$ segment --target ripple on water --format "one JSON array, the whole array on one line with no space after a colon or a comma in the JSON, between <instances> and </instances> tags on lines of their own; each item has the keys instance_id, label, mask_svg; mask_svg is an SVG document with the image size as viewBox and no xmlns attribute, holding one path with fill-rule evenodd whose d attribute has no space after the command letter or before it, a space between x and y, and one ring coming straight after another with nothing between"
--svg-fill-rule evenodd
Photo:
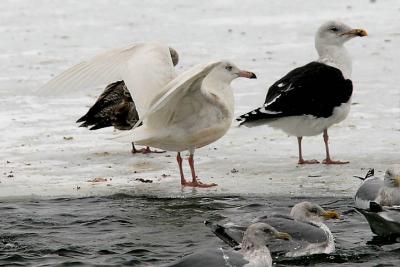
<instances>
[{"instance_id":1,"label":"ripple on water","mask_svg":"<svg viewBox=\"0 0 400 267\"><path fill-rule=\"evenodd\" d=\"M212 246L220 247L225 245L214 237L202 223L207 219L221 222L250 220L257 216L272 212L288 213L292 205L305 199L301 198L293 199L228 197L208 198L157 198L135 197L123 194L118 194L108 197L99 197L74 199L66 198L30 202L0 203L1 216L0 221L2 228L0 234L0 265L28 266L32 265L49 266L93 266L97 265L118 266L124 265L139 266L146 264L157 265L171 261L197 250ZM301 265L324 266L381 266L399 266L400 244L374 239L368 225L362 217L352 209L353 199L314 198L310 200L320 204L328 209L337 209L342 215L342 219L328 222L329 226L336 237L337 251L330 255L316 255L294 259L282 257L275 258L276 266L295 266Z\"/></svg>"}]
</instances>

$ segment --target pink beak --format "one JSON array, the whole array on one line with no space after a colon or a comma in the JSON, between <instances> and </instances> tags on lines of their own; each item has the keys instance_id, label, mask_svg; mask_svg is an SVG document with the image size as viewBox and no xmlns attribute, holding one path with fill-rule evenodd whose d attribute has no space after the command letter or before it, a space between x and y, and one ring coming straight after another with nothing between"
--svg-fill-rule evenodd
<instances>
[{"instance_id":1,"label":"pink beak","mask_svg":"<svg viewBox=\"0 0 400 267\"><path fill-rule=\"evenodd\" d=\"M252 72L241 70L240 72L239 70L238 77L242 77L251 79L255 79L257 78L255 74Z\"/></svg>"}]
</instances>

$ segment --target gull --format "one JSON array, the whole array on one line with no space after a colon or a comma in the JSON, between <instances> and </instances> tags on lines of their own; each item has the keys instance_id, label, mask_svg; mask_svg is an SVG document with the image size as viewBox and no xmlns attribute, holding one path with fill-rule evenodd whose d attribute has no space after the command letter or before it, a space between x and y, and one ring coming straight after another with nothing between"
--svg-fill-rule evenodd
<instances>
[{"instance_id":1,"label":"gull","mask_svg":"<svg viewBox=\"0 0 400 267\"><path fill-rule=\"evenodd\" d=\"M320 163L316 160L303 160L301 141L304 136L313 136L323 133L326 152L326 156L322 163L327 164L344 164L348 161L332 160L329 152L328 137L328 128L344 120L347 116L350 110L353 87L351 79L352 64L348 51L343 44L357 36L367 36L366 30L354 29L341 22L329 21L320 26L315 37L315 46L319 56L318 60L292 70L282 78L277 81L270 87L263 105L258 108L240 116L236 120L249 127L265 124L282 130L289 135L296 136L298 141L299 164L309 164Z\"/></svg>"},{"instance_id":2,"label":"gull","mask_svg":"<svg viewBox=\"0 0 400 267\"><path fill-rule=\"evenodd\" d=\"M385 171L383 181L381 178L374 176L373 172L369 172L363 182L358 189L355 195L355 204L357 208L362 209L368 210L370 207L370 203L373 202L383 206L396 206L400 205L400 173L393 166Z\"/></svg>"},{"instance_id":3,"label":"gull","mask_svg":"<svg viewBox=\"0 0 400 267\"><path fill-rule=\"evenodd\" d=\"M112 126L116 129L124 131L132 129L135 124L139 120L139 116L136 107L135 103L124 81L117 81L106 86L104 90L93 105L90 108L87 113L77 120L77 123L81 123L79 127L90 127L90 131ZM145 154L150 153L161 153L165 151L153 151L148 147L138 150L135 146L133 141L132 144L132 153L136 153L140 152ZM171 58L174 66L178 65L179 56L176 50L170 47Z\"/></svg>"},{"instance_id":4,"label":"gull","mask_svg":"<svg viewBox=\"0 0 400 267\"><path fill-rule=\"evenodd\" d=\"M217 185L214 183L208 184L200 182L197 178L194 165L194 153L196 149L206 146L224 136L232 123L234 110L234 98L230 83L237 77L256 78L254 73L240 69L230 61L220 60L198 65L177 76L174 69L169 47L158 43L145 43L131 46L127 48L113 50L97 56L90 60L83 62L59 75L44 86L41 90L41 94L49 95L80 90L100 84L123 80L135 101L137 111L140 119L136 123L133 128L134 139L136 144L177 152L177 158L182 186L206 188ZM186 181L183 171L181 151L189 151L188 161L191 169L192 181Z\"/></svg>"},{"instance_id":5,"label":"gull","mask_svg":"<svg viewBox=\"0 0 400 267\"><path fill-rule=\"evenodd\" d=\"M272 267L272 258L269 250L266 244L273 239L291 240L291 236L288 234L283 232L279 232L273 227L265 223L256 223L251 225L250 225L244 233L240 250L236 251L232 250L224 250L223 248L207 249L185 257L177 262L166 265L169 267L184 267L188 266L195 267L219 267L223 266L250 267Z\"/></svg>"},{"instance_id":6,"label":"gull","mask_svg":"<svg viewBox=\"0 0 400 267\"><path fill-rule=\"evenodd\" d=\"M285 243L274 241L267 244L273 254L283 254L288 257L295 257L307 255L324 253L328 254L335 251L334 238L330 230L323 221L329 219L335 219L339 218L339 214L335 211L326 211L320 205L305 201L297 204L291 209L290 215L275 214L271 214L256 218L253 222L260 222L269 224L278 230L289 233L292 237L291 241ZM239 245L243 237L244 227L240 225L230 224L223 226L210 222L205 223L214 233L231 247L235 247Z\"/></svg>"},{"instance_id":7,"label":"gull","mask_svg":"<svg viewBox=\"0 0 400 267\"><path fill-rule=\"evenodd\" d=\"M393 238L400 237L400 206L394 206L390 207L384 206L372 201L368 210L357 208L355 209L366 218L370 226L372 232L377 235L388 239Z\"/></svg>"}]
</instances>

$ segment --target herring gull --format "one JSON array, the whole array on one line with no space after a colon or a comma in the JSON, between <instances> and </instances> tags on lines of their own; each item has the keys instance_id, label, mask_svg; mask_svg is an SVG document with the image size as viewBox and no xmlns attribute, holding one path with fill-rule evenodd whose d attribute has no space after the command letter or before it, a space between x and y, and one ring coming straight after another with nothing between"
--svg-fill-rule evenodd
<instances>
[{"instance_id":1,"label":"herring gull","mask_svg":"<svg viewBox=\"0 0 400 267\"><path fill-rule=\"evenodd\" d=\"M383 180L381 178L374 176L372 171L364 180L364 181L358 189L355 195L355 204L357 208L369 210L371 202L375 202L380 205L385 206L389 206L400 205L400 174L394 167L386 170Z\"/></svg>"},{"instance_id":2,"label":"herring gull","mask_svg":"<svg viewBox=\"0 0 400 267\"><path fill-rule=\"evenodd\" d=\"M266 243L273 254L284 255L288 257L295 257L314 254L331 253L335 251L334 237L329 229L322 221L329 219L339 218L339 214L334 211L326 211L318 205L310 202L302 202L297 204L291 209L290 216L278 214L265 215L254 220L256 222L261 222L269 224L274 227L279 231L288 232L293 238L288 242L280 242L276 240ZM242 239L245 227L239 225L229 224L223 226L210 222L206 222L206 225L220 238L231 247L235 247L239 245Z\"/></svg>"},{"instance_id":3,"label":"herring gull","mask_svg":"<svg viewBox=\"0 0 400 267\"><path fill-rule=\"evenodd\" d=\"M367 220L373 233L379 236L387 238L400 237L400 206L387 207L383 207L375 202L370 202L369 210L362 209L356 208L357 211L363 215Z\"/></svg>"},{"instance_id":4,"label":"herring gull","mask_svg":"<svg viewBox=\"0 0 400 267\"><path fill-rule=\"evenodd\" d=\"M352 64L351 59L343 44L357 36L367 36L366 30L354 29L341 22L330 21L320 26L315 37L315 46L319 56L318 60L295 69L291 71L272 85L269 89L264 104L260 107L240 116L236 120L249 127L265 124L282 130L288 134L297 137L298 141L299 164L309 164L320 163L316 160L303 160L301 141L303 136L312 136L323 133L326 152L326 157L323 161L324 164L343 164L349 162L332 160L329 152L328 137L328 128L334 124L338 123L346 118L350 110L353 87L351 79Z\"/></svg>"},{"instance_id":5,"label":"herring gull","mask_svg":"<svg viewBox=\"0 0 400 267\"><path fill-rule=\"evenodd\" d=\"M168 267L212 267L231 266L242 267L246 266L263 267L272 267L272 258L269 250L266 245L270 240L277 239L290 240L291 236L288 234L283 232L279 232L273 227L265 223L256 223L251 225L250 225L244 233L240 250L226 250L222 248L208 249L189 255L178 261L165 266Z\"/></svg>"},{"instance_id":6,"label":"herring gull","mask_svg":"<svg viewBox=\"0 0 400 267\"><path fill-rule=\"evenodd\" d=\"M207 184L200 182L197 178L194 166L194 150L203 147L221 138L228 130L233 120L234 104L234 98L230 83L237 77L256 78L255 73L241 70L229 61L215 61L205 64L200 64L177 76L174 69L169 47L158 43L146 43L110 51L83 62L65 71L42 87L40 93L46 95L58 94L91 88L100 84L108 84L116 81L123 80L135 100L136 108L140 119L133 128L133 132L135 143L176 152L182 186L199 187L207 187L216 186L216 183ZM183 174L181 151L189 151L189 163L191 171L192 180L187 182Z\"/></svg>"}]
</instances>

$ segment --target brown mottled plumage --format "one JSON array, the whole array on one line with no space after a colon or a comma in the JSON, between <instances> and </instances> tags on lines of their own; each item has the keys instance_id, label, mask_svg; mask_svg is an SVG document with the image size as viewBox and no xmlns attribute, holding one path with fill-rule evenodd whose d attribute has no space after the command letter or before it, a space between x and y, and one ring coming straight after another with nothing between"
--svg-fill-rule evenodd
<instances>
[{"instance_id":1,"label":"brown mottled plumage","mask_svg":"<svg viewBox=\"0 0 400 267\"><path fill-rule=\"evenodd\" d=\"M131 130L135 124L139 120L139 116L135 104L127 87L126 86L124 81L118 81L108 85L92 107L90 108L88 112L77 121L76 123L83 122L79 127L90 127L90 130L96 130L98 129L112 126L117 129L122 130ZM173 65L176 66L179 60L179 55L173 48L169 48Z\"/></svg>"},{"instance_id":2,"label":"brown mottled plumage","mask_svg":"<svg viewBox=\"0 0 400 267\"><path fill-rule=\"evenodd\" d=\"M132 129L135 124L139 119L135 104L124 82L125 81L118 81L107 86L95 103L84 116L83 116L76 122L83 122L79 127L90 127L90 130L94 130L112 126L120 130L127 130Z\"/></svg>"}]
</instances>

